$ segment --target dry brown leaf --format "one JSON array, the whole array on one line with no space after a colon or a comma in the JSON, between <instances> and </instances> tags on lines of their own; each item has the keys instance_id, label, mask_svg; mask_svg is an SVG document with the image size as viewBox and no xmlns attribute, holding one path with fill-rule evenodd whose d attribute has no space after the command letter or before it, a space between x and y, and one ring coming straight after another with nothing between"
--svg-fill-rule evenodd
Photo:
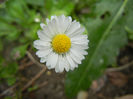
<instances>
[{"instance_id":1,"label":"dry brown leaf","mask_svg":"<svg viewBox=\"0 0 133 99\"><path fill-rule=\"evenodd\" d=\"M114 99L133 99L133 95L127 95L123 96L122 96Z\"/></svg>"},{"instance_id":2,"label":"dry brown leaf","mask_svg":"<svg viewBox=\"0 0 133 99\"><path fill-rule=\"evenodd\" d=\"M95 80L92 82L91 89L95 92L100 91L104 86L107 78L108 77L104 76L98 79L99 80Z\"/></svg>"},{"instance_id":3,"label":"dry brown leaf","mask_svg":"<svg viewBox=\"0 0 133 99\"><path fill-rule=\"evenodd\" d=\"M118 87L123 87L128 81L128 77L124 74L120 72L108 72L107 74L108 78L112 84Z\"/></svg>"}]
</instances>

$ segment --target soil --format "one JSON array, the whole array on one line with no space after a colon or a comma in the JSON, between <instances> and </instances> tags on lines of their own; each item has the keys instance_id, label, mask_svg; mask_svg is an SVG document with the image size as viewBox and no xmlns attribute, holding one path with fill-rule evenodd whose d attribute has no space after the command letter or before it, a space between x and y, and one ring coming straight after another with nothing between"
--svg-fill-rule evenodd
<instances>
[{"instance_id":1,"label":"soil","mask_svg":"<svg viewBox=\"0 0 133 99\"><path fill-rule=\"evenodd\" d=\"M31 98L38 99L66 99L64 92L64 84L65 78L64 80L65 74L65 73L58 74L53 71L55 70L49 71L48 70L36 81L36 85L40 85L42 83L47 82L47 84L41 88L35 91L29 93L25 92L24 93L24 99L30 99L28 98L33 99ZM29 79L30 79L42 69L37 67L39 66L33 65L23 72L24 75L23 76Z\"/></svg>"},{"instance_id":2,"label":"soil","mask_svg":"<svg viewBox=\"0 0 133 99\"><path fill-rule=\"evenodd\" d=\"M92 87L88 89L87 94L87 99L115 99L116 97L125 96L123 95L133 94L133 66L131 66L127 68L120 71L115 71L110 73L106 73L100 78L98 80L94 81L94 86L92 83ZM65 94L64 90L65 74L66 74L65 72L61 73L55 73L55 71L53 70L45 70L47 71L32 84L34 86L38 85L36 86L42 85L42 83L46 83L44 85L37 89L30 91L27 90L23 92L21 96L22 98L23 99L68 99ZM125 66L123 65L130 63L132 60L133 62L133 42L130 42L128 45L121 49L120 53L117 59L117 65L120 66ZM34 64L33 64L27 67L19 73L19 77L21 81L21 88L41 70L41 68ZM7 88L7 86L7 85L3 84L4 85L0 85L0 89L1 91ZM35 58L38 58L33 54L35 53L32 53ZM4 88L1 86L6 86L5 88ZM30 61L29 59L26 61ZM27 57L28 56L24 57L27 58ZM21 61L23 61L22 59ZM76 99L76 97L74 98ZM1 97L0 99L2 99Z\"/></svg>"},{"instance_id":3,"label":"soil","mask_svg":"<svg viewBox=\"0 0 133 99\"><path fill-rule=\"evenodd\" d=\"M34 98L37 99L67 99L66 95L65 97L64 86L65 76L65 72L61 74L55 73L53 69L52 71L46 71L46 73L41 76L37 81L36 83L40 84L41 83L45 81L46 81L49 83L36 91L34 91L31 93L24 94L24 99ZM115 85L109 80L109 77L107 77L106 81L102 87L99 91L95 92L96 89L93 90L89 89L88 90L88 99L115 99L113 98L129 94L133 94L133 67L132 67L125 69L121 71L120 71L127 79L125 80L127 80L125 84L121 86ZM118 57L117 62L118 66L124 66L122 65L127 64L133 60L133 50L132 43L129 43L132 45L128 45L121 49L120 54ZM31 66L23 72L23 75L29 79L33 77L40 69L35 65ZM48 75L49 72L52 74Z\"/></svg>"}]
</instances>

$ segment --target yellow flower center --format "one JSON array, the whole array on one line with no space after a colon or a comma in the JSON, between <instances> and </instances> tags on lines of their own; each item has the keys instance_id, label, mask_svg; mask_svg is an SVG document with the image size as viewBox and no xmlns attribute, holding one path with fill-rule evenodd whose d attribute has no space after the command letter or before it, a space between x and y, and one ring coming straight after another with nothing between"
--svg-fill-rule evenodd
<instances>
[{"instance_id":1,"label":"yellow flower center","mask_svg":"<svg viewBox=\"0 0 133 99\"><path fill-rule=\"evenodd\" d=\"M69 37L64 34L59 34L55 36L52 41L52 46L55 52L59 53L63 53L67 52L70 48L71 46L71 42Z\"/></svg>"}]
</instances>

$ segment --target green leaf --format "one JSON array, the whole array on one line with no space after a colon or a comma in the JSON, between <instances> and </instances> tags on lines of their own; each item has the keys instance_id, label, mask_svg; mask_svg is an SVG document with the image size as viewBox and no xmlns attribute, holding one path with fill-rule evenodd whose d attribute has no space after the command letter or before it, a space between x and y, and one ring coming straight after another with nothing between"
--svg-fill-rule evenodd
<instances>
[{"instance_id":1,"label":"green leaf","mask_svg":"<svg viewBox=\"0 0 133 99\"><path fill-rule=\"evenodd\" d=\"M114 3L110 5L115 5L111 7L114 7L113 11L110 11L110 16L108 16L103 19L102 19L100 15L104 13L103 12L106 11L107 7L101 8L101 10L97 8L95 12L97 12L97 10L101 11L102 13L98 13L96 18L92 18L88 18L89 20L91 19L91 21L89 21L86 19L86 26L88 30L89 34L89 38L90 42L89 44L88 55L81 65L74 71L70 72L67 73L66 80L66 84L65 88L67 96L72 97L77 95L78 91L88 89L91 84L92 80L94 80L98 78L103 72L107 67L109 65L113 64L116 60L116 56L118 55L119 51L120 48L124 46L127 42L127 37L124 28L126 24L126 19L129 17L128 14L124 15L122 15L127 4L127 2L130 3L133 1L129 0L124 0L123 2L120 0L119 1L119 4L114 4L115 2L110 2L113 0L106 0L106 2ZM101 2L105 2L105 0L101 0ZM119 0L114 0L117 2Z\"/></svg>"},{"instance_id":2,"label":"green leaf","mask_svg":"<svg viewBox=\"0 0 133 99\"><path fill-rule=\"evenodd\" d=\"M9 63L6 69L8 70L6 70L7 72L6 73L10 74L8 75L12 75L16 74L16 73L18 69L18 64L16 62L12 62L10 63Z\"/></svg>"},{"instance_id":3,"label":"green leaf","mask_svg":"<svg viewBox=\"0 0 133 99\"><path fill-rule=\"evenodd\" d=\"M66 15L70 15L73 10L75 5L72 3L70 2L68 3L62 7L60 8L58 8L56 7L51 10L50 16L53 15L59 15L63 14Z\"/></svg>"},{"instance_id":4,"label":"green leaf","mask_svg":"<svg viewBox=\"0 0 133 99\"><path fill-rule=\"evenodd\" d=\"M29 9L25 1L26 0L18 0L20 1L16 0L8 0L6 3L6 10L7 16L10 16L11 17L13 22L15 21L16 22L19 24L21 24L25 23L25 25L31 21L32 17L32 15L34 11L30 10Z\"/></svg>"},{"instance_id":5,"label":"green leaf","mask_svg":"<svg viewBox=\"0 0 133 99\"><path fill-rule=\"evenodd\" d=\"M15 75L18 69L18 67L17 63L13 62L9 63L11 62L7 62L8 64L7 65L3 64L5 61L4 62L2 58L2 61L0 58L0 64L1 62L0 67L0 78L5 79L10 87L12 85L16 82L16 78Z\"/></svg>"},{"instance_id":6,"label":"green leaf","mask_svg":"<svg viewBox=\"0 0 133 99\"><path fill-rule=\"evenodd\" d=\"M25 32L25 36L29 41L33 41L33 40L37 39L37 31L40 27L40 25L38 24L32 24L29 28L29 30Z\"/></svg>"},{"instance_id":7,"label":"green leaf","mask_svg":"<svg viewBox=\"0 0 133 99\"><path fill-rule=\"evenodd\" d=\"M23 57L25 56L23 55L25 55L27 50L28 44L24 44L26 45L21 45L14 48L11 53L11 56L15 58L13 59L19 59Z\"/></svg>"},{"instance_id":8,"label":"green leaf","mask_svg":"<svg viewBox=\"0 0 133 99\"><path fill-rule=\"evenodd\" d=\"M15 18L19 18L23 20L24 20L24 15L25 15L23 11L22 4L21 2L23 1L19 0L21 1L13 0L11 1L7 1L6 4L6 9L9 15Z\"/></svg>"},{"instance_id":9,"label":"green leaf","mask_svg":"<svg viewBox=\"0 0 133 99\"><path fill-rule=\"evenodd\" d=\"M97 4L96 2L96 9L94 13L96 13L98 17L99 16L100 16L106 13L110 14L114 12L117 8L119 5L121 1L122 0L116 0L118 1L114 0L102 0L102 3L100 0Z\"/></svg>"},{"instance_id":10,"label":"green leaf","mask_svg":"<svg viewBox=\"0 0 133 99\"><path fill-rule=\"evenodd\" d=\"M28 88L29 93L30 92L35 90L39 87L37 85L33 85L35 86Z\"/></svg>"},{"instance_id":11,"label":"green leaf","mask_svg":"<svg viewBox=\"0 0 133 99\"><path fill-rule=\"evenodd\" d=\"M46 0L45 5L46 10L49 14L49 16L54 15L59 15L63 14L66 15L70 15L74 9L75 5L76 4L69 0L57 0L59 1L55 0Z\"/></svg>"},{"instance_id":12,"label":"green leaf","mask_svg":"<svg viewBox=\"0 0 133 99\"><path fill-rule=\"evenodd\" d=\"M17 40L19 37L21 33L18 31L17 32L17 28L16 30L15 28L13 32L9 32L7 36L6 37L7 40L12 41Z\"/></svg>"},{"instance_id":13,"label":"green leaf","mask_svg":"<svg viewBox=\"0 0 133 99\"><path fill-rule=\"evenodd\" d=\"M11 23L5 22L7 21L2 18L0 18L0 33L1 31L0 36L7 36L7 39L9 36L10 40L14 39L12 40L14 40L15 37L10 36L13 35L17 33L18 33L18 29L16 29L16 27L12 25L9 24ZM10 38L10 37L11 37L12 38Z\"/></svg>"},{"instance_id":14,"label":"green leaf","mask_svg":"<svg viewBox=\"0 0 133 99\"><path fill-rule=\"evenodd\" d=\"M132 13L133 9L133 5L132 7L133 3L129 3L128 6L130 6L130 8L125 10L127 11L123 14L128 14L129 18L128 16L127 21L125 28L128 33L128 36L130 40L133 40L133 22L132 24L133 20L133 17L132 19L133 15L133 11ZM133 2L133 1L132 0L132 2Z\"/></svg>"},{"instance_id":15,"label":"green leaf","mask_svg":"<svg viewBox=\"0 0 133 99\"><path fill-rule=\"evenodd\" d=\"M126 26L125 28L128 33L128 36L130 40L133 40L133 30Z\"/></svg>"},{"instance_id":16,"label":"green leaf","mask_svg":"<svg viewBox=\"0 0 133 99\"><path fill-rule=\"evenodd\" d=\"M13 63L9 63L9 64L5 66L6 65L3 66L2 64L0 67L1 68L0 77L5 78L11 77L13 75L17 72L18 68L18 67L17 63L11 62Z\"/></svg>"},{"instance_id":17,"label":"green leaf","mask_svg":"<svg viewBox=\"0 0 133 99\"><path fill-rule=\"evenodd\" d=\"M6 80L9 86L14 84L16 82L16 78L15 75L18 69L18 65L14 62L11 63L10 63L6 66L4 65L3 67L3 64L0 64L0 78L2 78Z\"/></svg>"},{"instance_id":18,"label":"green leaf","mask_svg":"<svg viewBox=\"0 0 133 99\"><path fill-rule=\"evenodd\" d=\"M14 77L8 77L10 78L6 79L9 86L13 85L16 81L16 78Z\"/></svg>"},{"instance_id":19,"label":"green leaf","mask_svg":"<svg viewBox=\"0 0 133 99\"><path fill-rule=\"evenodd\" d=\"M14 99L10 96L6 96L6 97L3 98L5 99Z\"/></svg>"},{"instance_id":20,"label":"green leaf","mask_svg":"<svg viewBox=\"0 0 133 99\"><path fill-rule=\"evenodd\" d=\"M44 6L44 0L26 0L27 3L31 4L37 6L35 5L40 6Z\"/></svg>"},{"instance_id":21,"label":"green leaf","mask_svg":"<svg viewBox=\"0 0 133 99\"><path fill-rule=\"evenodd\" d=\"M3 49L3 44L1 39L0 42L0 53Z\"/></svg>"}]
</instances>

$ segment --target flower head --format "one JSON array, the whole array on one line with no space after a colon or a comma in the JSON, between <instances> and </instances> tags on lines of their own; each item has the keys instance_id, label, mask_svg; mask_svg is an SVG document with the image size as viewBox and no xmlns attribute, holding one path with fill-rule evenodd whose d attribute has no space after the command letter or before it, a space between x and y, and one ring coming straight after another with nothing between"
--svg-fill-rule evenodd
<instances>
[{"instance_id":1,"label":"flower head","mask_svg":"<svg viewBox=\"0 0 133 99\"><path fill-rule=\"evenodd\" d=\"M47 24L46 25L42 23L40 25L42 29L37 32L38 36L39 36L39 40L34 41L34 47L39 50L36 53L37 56L40 57L40 61L41 63L45 63L46 61L46 67L47 65L48 69L52 69L55 68L55 71L58 72L63 72L65 68L66 71L72 70L77 67L79 66L77 65L82 63L80 62L85 58L84 55L87 55L87 52L85 51L88 47L88 42L87 35L83 35L84 29L85 28L81 27L80 23L76 21L72 21L72 18L70 17L66 17L63 15L59 16L52 16L50 20L49 19L45 20L47 21Z\"/></svg>"}]
</instances>

